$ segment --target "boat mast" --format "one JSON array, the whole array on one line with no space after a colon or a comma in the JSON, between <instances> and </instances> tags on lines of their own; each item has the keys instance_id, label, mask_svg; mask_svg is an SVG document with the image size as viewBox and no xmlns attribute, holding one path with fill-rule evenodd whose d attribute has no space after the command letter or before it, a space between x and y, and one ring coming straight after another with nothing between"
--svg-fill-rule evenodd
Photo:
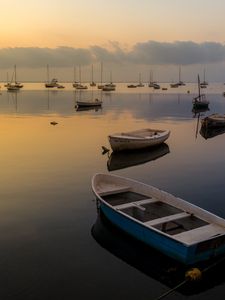
<instances>
[{"instance_id":1,"label":"boat mast","mask_svg":"<svg viewBox=\"0 0 225 300\"><path fill-rule=\"evenodd\" d=\"M198 87L199 99L200 101L200 95L201 97L200 92L200 78L198 73Z\"/></svg>"},{"instance_id":2,"label":"boat mast","mask_svg":"<svg viewBox=\"0 0 225 300\"><path fill-rule=\"evenodd\" d=\"M81 66L79 64L79 82L81 85Z\"/></svg>"},{"instance_id":3,"label":"boat mast","mask_svg":"<svg viewBox=\"0 0 225 300\"><path fill-rule=\"evenodd\" d=\"M102 82L103 68L103 63L101 61L101 84L102 86Z\"/></svg>"},{"instance_id":4,"label":"boat mast","mask_svg":"<svg viewBox=\"0 0 225 300\"><path fill-rule=\"evenodd\" d=\"M47 63L47 81L49 84L49 65Z\"/></svg>"},{"instance_id":5,"label":"boat mast","mask_svg":"<svg viewBox=\"0 0 225 300\"><path fill-rule=\"evenodd\" d=\"M91 83L93 83L93 65L92 63L91 76Z\"/></svg>"},{"instance_id":6,"label":"boat mast","mask_svg":"<svg viewBox=\"0 0 225 300\"><path fill-rule=\"evenodd\" d=\"M74 65L74 84L76 81L76 67Z\"/></svg>"},{"instance_id":7,"label":"boat mast","mask_svg":"<svg viewBox=\"0 0 225 300\"><path fill-rule=\"evenodd\" d=\"M14 69L15 77L14 75L15 81L16 84L16 65L14 65Z\"/></svg>"}]
</instances>

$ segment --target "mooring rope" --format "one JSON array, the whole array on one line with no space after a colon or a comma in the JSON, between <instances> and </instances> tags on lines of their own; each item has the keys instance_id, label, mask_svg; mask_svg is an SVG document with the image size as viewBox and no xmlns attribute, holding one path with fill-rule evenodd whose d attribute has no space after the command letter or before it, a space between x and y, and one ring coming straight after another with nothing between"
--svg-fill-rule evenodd
<instances>
[{"instance_id":1,"label":"mooring rope","mask_svg":"<svg viewBox=\"0 0 225 300\"><path fill-rule=\"evenodd\" d=\"M177 285L171 289L164 293L158 297L153 300L159 300L167 296L178 289L178 288L182 286L189 281L193 281L198 280L202 277L202 273L204 273L214 267L220 263L224 260L225 260L225 256L219 260L215 262L201 271L197 268L193 268L189 270L185 273L185 279Z\"/></svg>"}]
</instances>

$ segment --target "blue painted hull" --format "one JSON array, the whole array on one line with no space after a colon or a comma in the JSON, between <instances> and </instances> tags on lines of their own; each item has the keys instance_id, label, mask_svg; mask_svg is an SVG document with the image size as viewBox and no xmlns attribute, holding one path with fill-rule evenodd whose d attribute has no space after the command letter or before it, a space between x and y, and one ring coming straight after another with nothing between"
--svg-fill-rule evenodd
<instances>
[{"instance_id":1,"label":"blue painted hull","mask_svg":"<svg viewBox=\"0 0 225 300\"><path fill-rule=\"evenodd\" d=\"M166 255L183 263L188 265L193 264L197 262L206 260L219 255L225 253L225 244L223 240L218 247L214 247L215 243L211 242L211 249L208 244L206 246L202 245L196 245L188 246L173 239L159 232L145 226L118 212L102 202L100 202L100 208L104 215L115 225L127 233L139 240L156 249L160 251Z\"/></svg>"}]
</instances>

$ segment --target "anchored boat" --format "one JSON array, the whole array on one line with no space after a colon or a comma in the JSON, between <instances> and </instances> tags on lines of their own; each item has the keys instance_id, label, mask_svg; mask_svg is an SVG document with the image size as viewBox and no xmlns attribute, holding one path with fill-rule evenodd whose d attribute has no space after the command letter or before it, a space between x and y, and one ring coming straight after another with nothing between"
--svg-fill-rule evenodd
<instances>
[{"instance_id":1,"label":"anchored boat","mask_svg":"<svg viewBox=\"0 0 225 300\"><path fill-rule=\"evenodd\" d=\"M122 230L141 241L155 248L165 254L187 265L206 260L221 255L225 253L225 221L224 219L190 203L152 186L127 178L109 174L95 174L92 179L92 189L98 200L100 209L107 219Z\"/></svg>"},{"instance_id":2,"label":"anchored boat","mask_svg":"<svg viewBox=\"0 0 225 300\"><path fill-rule=\"evenodd\" d=\"M129 132L124 132L113 134L108 136L109 142L113 151L130 150L141 149L146 148L151 146L155 146L160 144L167 140L170 134L170 130L165 130L153 129L147 128Z\"/></svg>"}]
</instances>

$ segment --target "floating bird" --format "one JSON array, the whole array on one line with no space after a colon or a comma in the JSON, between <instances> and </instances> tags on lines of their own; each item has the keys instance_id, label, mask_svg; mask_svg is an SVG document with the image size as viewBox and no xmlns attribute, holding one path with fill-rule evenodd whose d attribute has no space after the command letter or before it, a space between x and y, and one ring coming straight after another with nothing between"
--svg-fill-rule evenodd
<instances>
[{"instance_id":1,"label":"floating bird","mask_svg":"<svg viewBox=\"0 0 225 300\"><path fill-rule=\"evenodd\" d=\"M109 152L110 150L104 146L102 146L102 155L103 155Z\"/></svg>"}]
</instances>

